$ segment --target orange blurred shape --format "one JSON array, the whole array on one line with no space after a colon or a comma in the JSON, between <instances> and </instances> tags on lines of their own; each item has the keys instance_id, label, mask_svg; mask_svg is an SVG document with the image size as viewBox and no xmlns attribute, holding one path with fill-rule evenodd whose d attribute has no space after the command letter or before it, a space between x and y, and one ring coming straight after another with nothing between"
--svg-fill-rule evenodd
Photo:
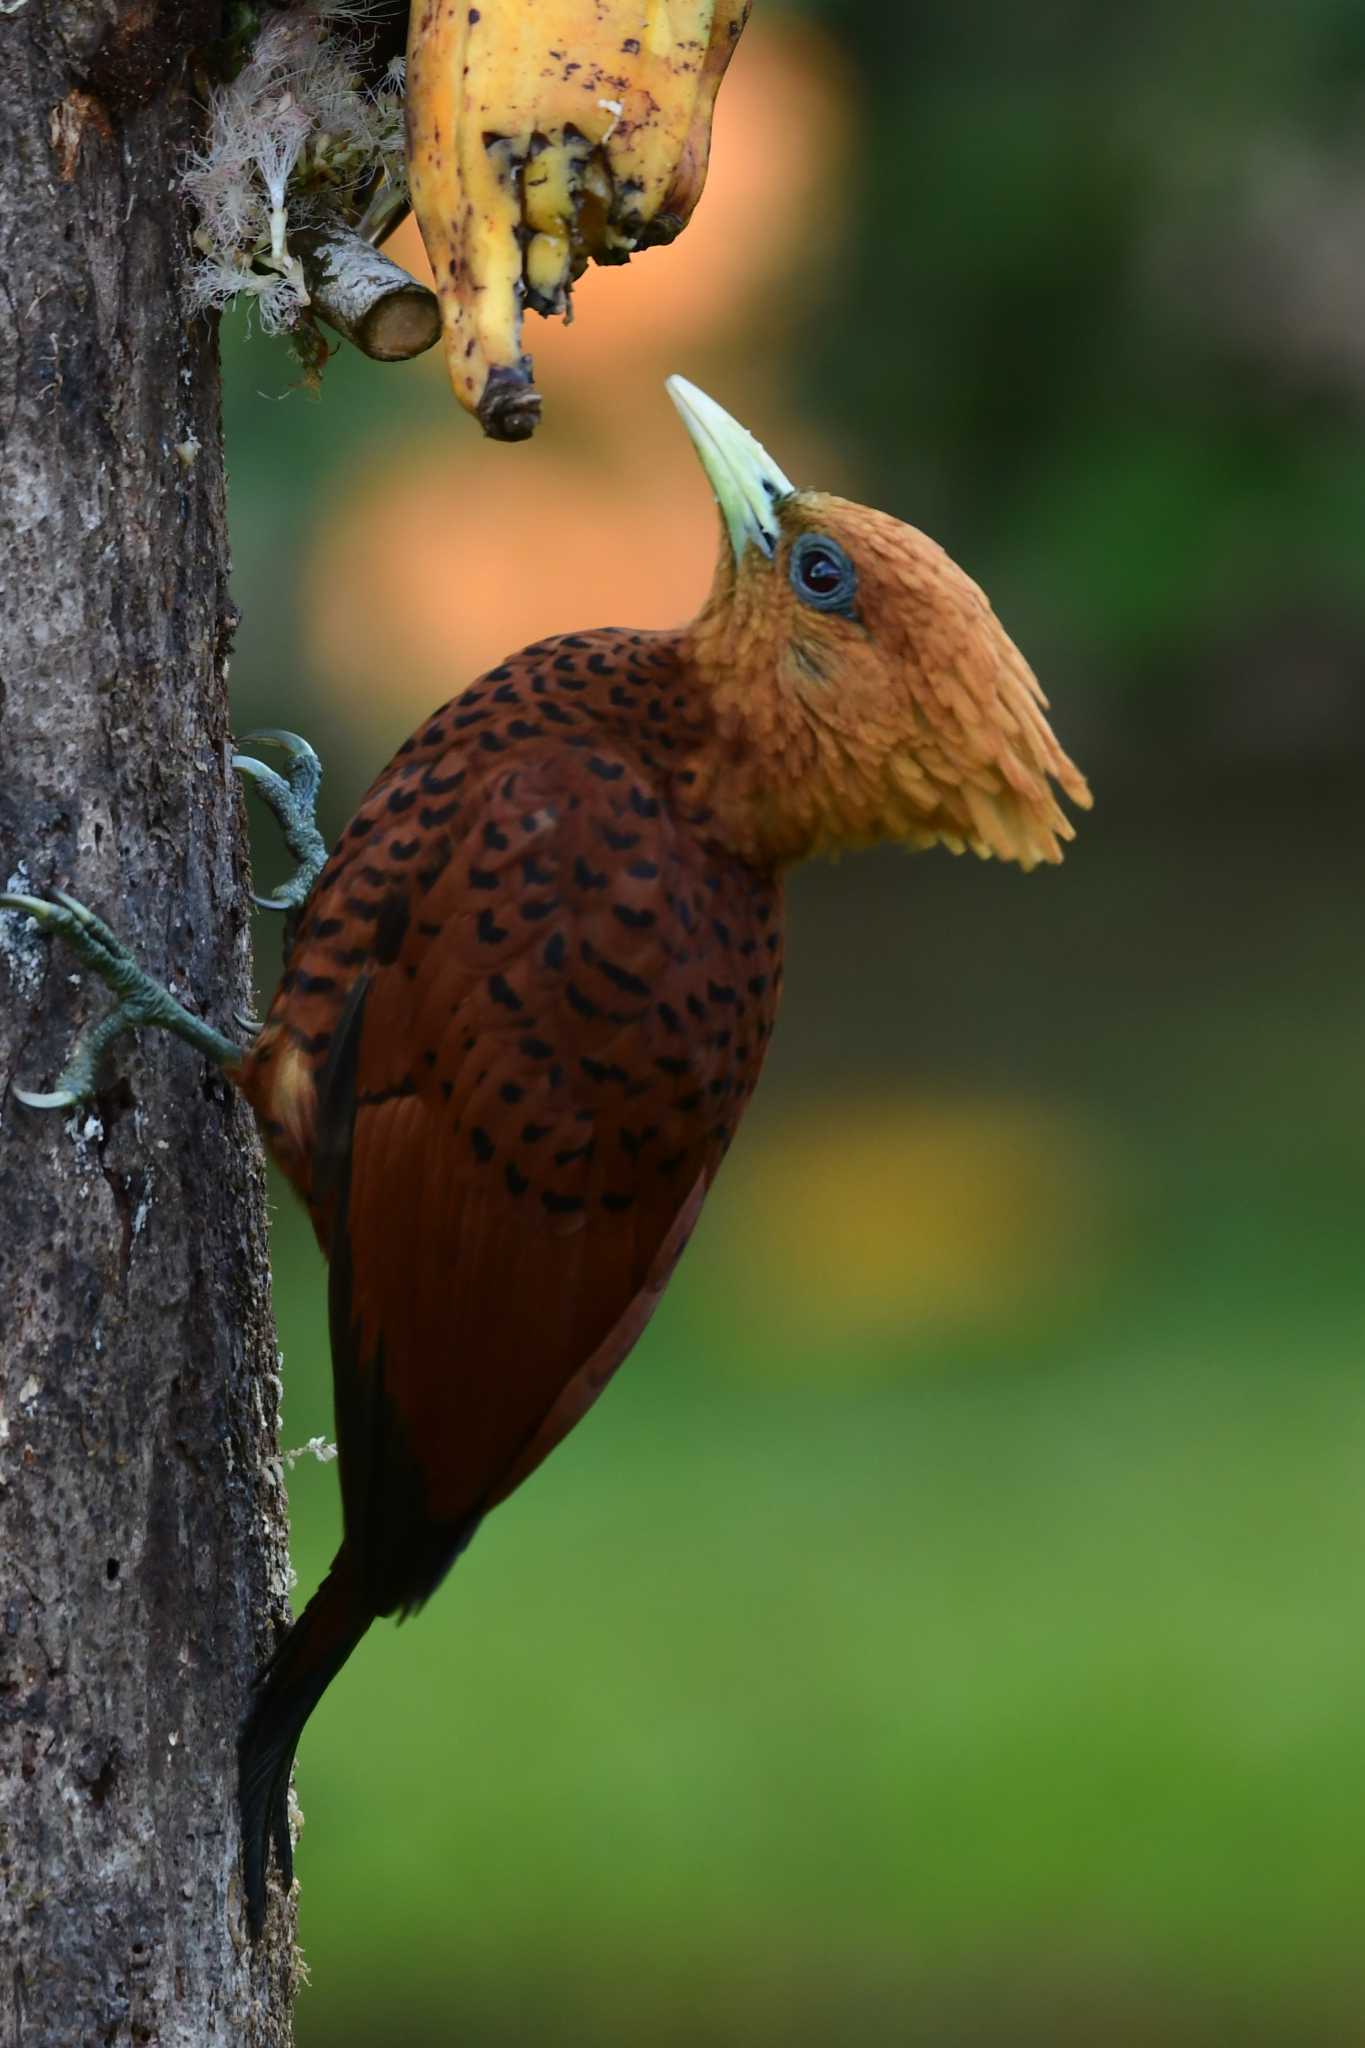
<instances>
[{"instance_id":1,"label":"orange blurred shape","mask_svg":"<svg viewBox=\"0 0 1365 2048\"><path fill-rule=\"evenodd\" d=\"M940 1101L827 1098L736 1153L727 1171L723 1228L712 1255L723 1261L725 1304L751 1326L735 1349L760 1361L821 1368L885 1370L896 1357L953 1337L987 1337L1008 1357L1011 1334L1064 1327L1110 1267L1115 1168L1100 1137L1066 1111L1009 1098Z\"/></svg>"},{"instance_id":2,"label":"orange blurred shape","mask_svg":"<svg viewBox=\"0 0 1365 2048\"><path fill-rule=\"evenodd\" d=\"M526 448L485 443L450 397L436 350L421 386L431 414L421 437L372 445L358 468L341 476L312 538L304 594L318 674L356 719L391 736L515 648L549 633L604 625L669 626L694 615L710 583L718 542L718 518L692 451L660 386L674 368L708 381L697 361L702 342L721 348L760 305L769 308L784 275L804 280L816 246L837 224L835 165L845 113L844 75L833 43L805 24L773 19L749 31L721 95L709 188L689 229L671 249L649 252L623 270L589 272L578 287L574 325L527 321L547 408L544 425ZM710 381L797 478L829 478L813 436L783 422L772 394L772 351ZM414 270L424 259L411 223L387 247Z\"/></svg>"},{"instance_id":3,"label":"orange blurred shape","mask_svg":"<svg viewBox=\"0 0 1365 2048\"><path fill-rule=\"evenodd\" d=\"M666 509L634 476L584 466L542 448L533 475L505 448L455 464L431 458L421 443L375 461L369 474L357 477L349 504L319 528L310 566L311 641L318 671L361 721L402 705L404 729L510 652L551 633L609 625L674 625L696 610L708 586L718 531L713 507L699 471ZM655 386L661 412L668 402Z\"/></svg>"}]
</instances>

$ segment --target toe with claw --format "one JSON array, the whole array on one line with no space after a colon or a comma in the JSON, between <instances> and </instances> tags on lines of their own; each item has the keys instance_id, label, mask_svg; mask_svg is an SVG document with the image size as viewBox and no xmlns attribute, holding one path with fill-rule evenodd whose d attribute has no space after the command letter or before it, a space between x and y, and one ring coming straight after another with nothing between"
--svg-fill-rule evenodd
<instances>
[{"instance_id":1,"label":"toe with claw","mask_svg":"<svg viewBox=\"0 0 1365 2048\"><path fill-rule=\"evenodd\" d=\"M78 1042L53 1091L45 1093L13 1088L17 1099L34 1109L71 1109L95 1095L101 1058L111 1043L127 1031L143 1026L163 1028L182 1038L219 1065L227 1069L241 1063L241 1048L183 1007L172 994L138 966L130 952L103 921L69 893L54 889L50 898L0 893L0 909L27 916L46 932L67 942L83 964L99 977L117 998L116 1007L90 1027Z\"/></svg>"},{"instance_id":2,"label":"toe with claw","mask_svg":"<svg viewBox=\"0 0 1365 2048\"><path fill-rule=\"evenodd\" d=\"M244 736L241 746L259 743L280 747L287 757L283 776L253 755L237 751L232 758L233 767L249 778L279 823L287 845L298 863L295 874L270 897L253 893L252 901L263 909L292 913L302 906L327 860L327 849L314 820L322 772L320 759L308 742L297 735L280 729L259 729Z\"/></svg>"}]
</instances>

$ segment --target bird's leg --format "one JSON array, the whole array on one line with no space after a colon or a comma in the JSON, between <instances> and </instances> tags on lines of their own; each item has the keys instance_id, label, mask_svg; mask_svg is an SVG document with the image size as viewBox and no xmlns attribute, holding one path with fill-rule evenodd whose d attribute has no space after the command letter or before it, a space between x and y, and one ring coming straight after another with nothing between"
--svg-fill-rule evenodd
<instances>
[{"instance_id":1,"label":"bird's leg","mask_svg":"<svg viewBox=\"0 0 1365 2048\"><path fill-rule=\"evenodd\" d=\"M271 896L252 895L253 902L260 908L289 913L299 911L327 860L327 849L315 822L316 803L322 775L321 761L311 746L298 735L278 729L260 729L245 736L241 744L263 742L280 747L288 758L283 776L251 754L234 753L231 765L254 782L257 792L280 824L287 846L298 862L294 875Z\"/></svg>"},{"instance_id":2,"label":"bird's leg","mask_svg":"<svg viewBox=\"0 0 1365 2048\"><path fill-rule=\"evenodd\" d=\"M165 1029L186 1041L221 1067L236 1067L242 1059L242 1048L183 1007L174 996L142 969L108 927L77 899L56 889L52 900L15 894L0 894L0 908L30 917L47 932L65 939L80 959L119 998L115 1008L85 1031L50 1094L13 1089L18 1100L35 1109L66 1109L88 1100L96 1091L99 1061L111 1043L125 1032L143 1025Z\"/></svg>"}]
</instances>

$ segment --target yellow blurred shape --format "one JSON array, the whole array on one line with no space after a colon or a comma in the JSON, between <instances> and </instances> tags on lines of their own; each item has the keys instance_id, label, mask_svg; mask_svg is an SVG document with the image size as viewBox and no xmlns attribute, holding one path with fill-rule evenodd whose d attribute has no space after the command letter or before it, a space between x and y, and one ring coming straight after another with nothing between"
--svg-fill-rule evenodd
<instances>
[{"instance_id":1,"label":"yellow blurred shape","mask_svg":"<svg viewBox=\"0 0 1365 2048\"><path fill-rule=\"evenodd\" d=\"M883 1372L902 1344L921 1353L926 1339L985 1335L1007 1343L1011 1330L1064 1325L1090 1295L1106 1264L1113 1171L1095 1134L1061 1109L1004 1098L932 1102L904 1097L827 1099L746 1147L742 1141L728 1171L723 1228L711 1254L724 1263L727 1303L768 1333L752 1355L770 1363L834 1349L852 1364L865 1351L869 1368Z\"/></svg>"}]
</instances>

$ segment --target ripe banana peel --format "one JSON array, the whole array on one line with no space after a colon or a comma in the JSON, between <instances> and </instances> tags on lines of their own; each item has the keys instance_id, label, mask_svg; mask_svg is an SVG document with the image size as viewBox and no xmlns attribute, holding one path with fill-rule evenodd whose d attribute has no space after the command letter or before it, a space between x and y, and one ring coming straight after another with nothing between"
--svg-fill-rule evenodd
<instances>
[{"instance_id":1,"label":"ripe banana peel","mask_svg":"<svg viewBox=\"0 0 1365 2048\"><path fill-rule=\"evenodd\" d=\"M673 240L687 223L704 189L716 95L750 10L749 0L432 0L413 0L406 81L411 197L441 298L446 358L456 396L495 439L522 440L535 431L541 404L521 337L522 309L569 316L571 289L589 261L619 264L641 249Z\"/></svg>"}]
</instances>

